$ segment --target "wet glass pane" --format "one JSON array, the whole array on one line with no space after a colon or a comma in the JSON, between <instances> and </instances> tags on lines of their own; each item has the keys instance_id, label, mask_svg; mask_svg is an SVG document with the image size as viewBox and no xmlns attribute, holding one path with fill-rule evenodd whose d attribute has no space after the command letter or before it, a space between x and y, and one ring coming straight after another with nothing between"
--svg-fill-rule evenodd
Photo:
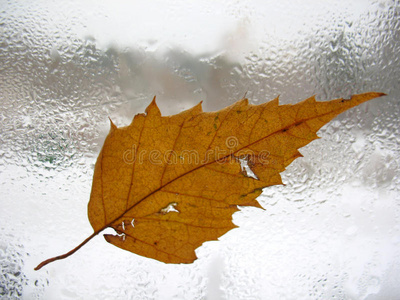
<instances>
[{"instance_id":1,"label":"wet glass pane","mask_svg":"<svg viewBox=\"0 0 400 300\"><path fill-rule=\"evenodd\" d=\"M399 124L400 106L400 5L398 1L201 1L0 1L0 299L365 299L396 299L400 293L400 173L399 168L400 146ZM319 131L320 139L301 149L304 158L297 159L282 175L285 186L266 188L258 200L265 209L243 208L232 217L239 227L222 236L218 242L207 242L196 251L199 259L188 265L168 265L124 251L108 243L99 235L71 257L51 264L39 271L32 270L41 260L70 251L93 232L86 216L94 164L110 125L108 117L118 126L128 125L135 114L143 112L155 95L163 115L175 114L202 101L205 111L221 109L246 95L254 105L280 96L280 103L295 103L314 94L320 101L368 91L386 92L389 96L371 101L343 114Z\"/></svg>"}]
</instances>

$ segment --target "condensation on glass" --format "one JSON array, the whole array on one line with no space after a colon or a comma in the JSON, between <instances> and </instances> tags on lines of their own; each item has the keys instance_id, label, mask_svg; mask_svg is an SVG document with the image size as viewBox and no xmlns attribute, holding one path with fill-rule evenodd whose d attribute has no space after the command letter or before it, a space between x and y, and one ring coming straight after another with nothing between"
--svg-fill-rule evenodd
<instances>
[{"instance_id":1,"label":"condensation on glass","mask_svg":"<svg viewBox=\"0 0 400 300\"><path fill-rule=\"evenodd\" d=\"M396 299L400 293L400 240L399 177L400 137L399 133L400 97L400 6L398 1L324 1L194 2L100 1L4 1L0 6L0 299L369 299ZM301 149L304 157L297 160L282 174L285 186L266 188L259 200L265 210L246 208L234 215L234 221L239 227L220 238L220 242L207 242L196 251L199 259L190 265L167 265L129 253L108 244L99 236L68 259L52 264L37 272L32 269L43 259L66 252L92 233L86 214L94 163L109 128L109 116L118 127L128 125L135 114L142 112L155 95L163 115L174 114L203 101L203 108L209 111L223 108L246 95L254 105L280 96L281 103L294 103L315 94L320 101L373 90L388 93L387 97L374 100L340 116L320 131L322 138Z\"/></svg>"}]
</instances>

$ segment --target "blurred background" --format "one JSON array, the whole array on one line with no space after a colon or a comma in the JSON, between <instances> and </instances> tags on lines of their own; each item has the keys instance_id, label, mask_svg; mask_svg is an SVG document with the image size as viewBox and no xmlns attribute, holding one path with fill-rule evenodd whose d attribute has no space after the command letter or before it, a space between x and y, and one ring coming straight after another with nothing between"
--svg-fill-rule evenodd
<instances>
[{"instance_id":1,"label":"blurred background","mask_svg":"<svg viewBox=\"0 0 400 300\"><path fill-rule=\"evenodd\" d=\"M400 2L392 0L272 1L12 1L0 0L0 299L369 299L399 299L400 295L400 125ZM262 103L280 95L281 104L294 103L313 95L321 101L369 91L385 92L389 96L371 101L341 115L319 131L321 138L301 149L304 158L297 159L282 175L285 186L266 188L258 200L265 209L245 208L232 216L238 227L216 241L206 243L197 250L198 260L189 265L168 265L124 251L104 241L101 234L67 260L55 262L38 271L32 270L41 260L70 251L93 232L86 216L94 164L108 130L110 117L117 126L127 126L135 114L142 113L155 95L163 115L175 114L202 101L205 112L221 109L246 95L253 104Z\"/></svg>"}]
</instances>

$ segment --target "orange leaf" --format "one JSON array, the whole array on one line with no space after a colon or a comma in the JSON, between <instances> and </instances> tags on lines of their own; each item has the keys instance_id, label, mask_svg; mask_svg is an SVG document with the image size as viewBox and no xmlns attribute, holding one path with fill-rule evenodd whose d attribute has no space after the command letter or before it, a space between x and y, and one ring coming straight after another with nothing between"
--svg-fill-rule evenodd
<instances>
[{"instance_id":1,"label":"orange leaf","mask_svg":"<svg viewBox=\"0 0 400 300\"><path fill-rule=\"evenodd\" d=\"M196 258L195 249L206 241L217 239L235 226L232 222L232 214L238 210L238 205L261 207L256 199L265 187L282 184L280 173L295 159L301 156L299 149L318 137L315 133L334 117L352 107L385 94L373 92L353 96L349 99L338 99L319 103L312 97L294 105L278 105L278 99L259 105L249 105L245 98L218 112L203 112L200 104L175 116L162 117L154 99L146 110L146 114L137 114L129 126L118 128L111 122L111 128L95 166L92 190L87 214L95 232L76 248L65 254L45 261L39 265L37 269L52 261L69 256L106 228L115 228L116 235L105 234L106 241L123 249L167 263L192 263Z\"/></svg>"}]
</instances>

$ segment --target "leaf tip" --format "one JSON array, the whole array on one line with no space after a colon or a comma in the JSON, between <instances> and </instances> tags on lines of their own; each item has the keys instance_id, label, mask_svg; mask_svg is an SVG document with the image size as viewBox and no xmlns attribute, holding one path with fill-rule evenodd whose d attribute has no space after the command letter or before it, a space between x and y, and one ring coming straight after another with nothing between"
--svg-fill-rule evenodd
<instances>
[{"instance_id":1,"label":"leaf tip","mask_svg":"<svg viewBox=\"0 0 400 300\"><path fill-rule=\"evenodd\" d=\"M156 103L156 96L154 96L152 101L146 109L145 111L147 115L156 115L161 116L161 113Z\"/></svg>"},{"instance_id":2,"label":"leaf tip","mask_svg":"<svg viewBox=\"0 0 400 300\"><path fill-rule=\"evenodd\" d=\"M241 99L235 103L231 105L239 109L238 113L240 113L242 110L241 109L248 106L248 104L249 100L247 98L243 98Z\"/></svg>"},{"instance_id":3,"label":"leaf tip","mask_svg":"<svg viewBox=\"0 0 400 300\"><path fill-rule=\"evenodd\" d=\"M311 103L315 103L316 101L316 95L315 94L305 100L306 101Z\"/></svg>"},{"instance_id":4,"label":"leaf tip","mask_svg":"<svg viewBox=\"0 0 400 300\"><path fill-rule=\"evenodd\" d=\"M110 124L110 131L113 131L117 129L117 127L113 122L109 116Z\"/></svg>"},{"instance_id":5,"label":"leaf tip","mask_svg":"<svg viewBox=\"0 0 400 300\"><path fill-rule=\"evenodd\" d=\"M197 105L192 108L192 110L197 112L199 113L203 112L203 108L202 107L203 101L200 101Z\"/></svg>"},{"instance_id":6,"label":"leaf tip","mask_svg":"<svg viewBox=\"0 0 400 300\"><path fill-rule=\"evenodd\" d=\"M349 105L354 106L355 106L372 99L384 96L386 96L386 94L381 92L369 92L361 94L356 94L351 96L350 99L346 99L342 98L338 99L341 103L352 103Z\"/></svg>"},{"instance_id":7,"label":"leaf tip","mask_svg":"<svg viewBox=\"0 0 400 300\"><path fill-rule=\"evenodd\" d=\"M270 103L271 103L275 106L279 106L279 101L280 95L277 96L277 97L270 101Z\"/></svg>"}]
</instances>

